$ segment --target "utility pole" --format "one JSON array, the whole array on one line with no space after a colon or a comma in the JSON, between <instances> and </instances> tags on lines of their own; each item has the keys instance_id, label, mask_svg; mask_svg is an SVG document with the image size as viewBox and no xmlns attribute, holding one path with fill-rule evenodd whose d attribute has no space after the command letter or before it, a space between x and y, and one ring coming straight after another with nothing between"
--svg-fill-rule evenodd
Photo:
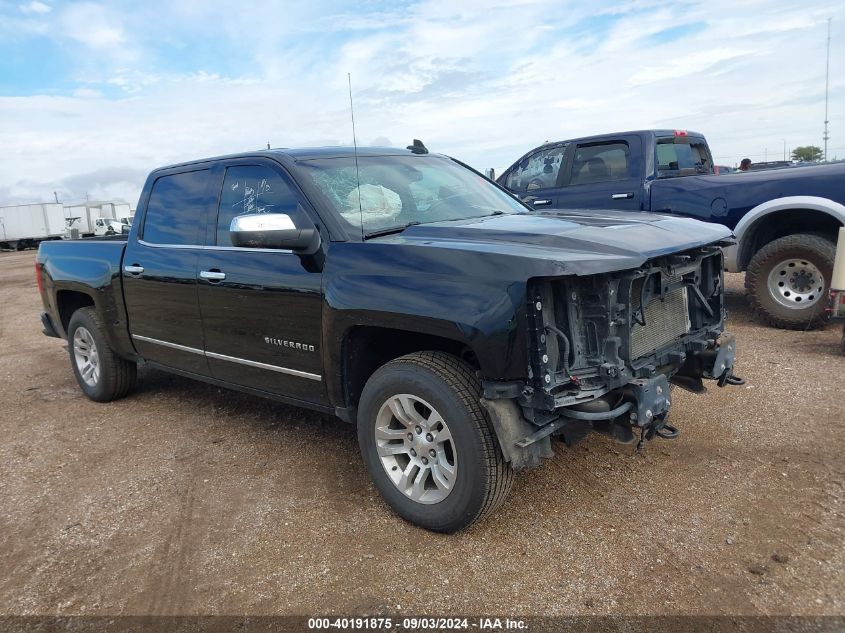
<instances>
[{"instance_id":1,"label":"utility pole","mask_svg":"<svg viewBox=\"0 0 845 633\"><path fill-rule=\"evenodd\" d=\"M787 160L786 155L787 157L786 145L786 141L785 139L781 139L783 140L783 161L785 161Z\"/></svg>"},{"instance_id":2,"label":"utility pole","mask_svg":"<svg viewBox=\"0 0 845 633\"><path fill-rule=\"evenodd\" d=\"M828 117L828 103L829 81L830 42L831 38L830 34L831 30L831 19L829 16L828 21L827 50L826 63L825 99L825 114L823 139L824 143L824 161L827 162L828 158L828 150L829 130L828 126L829 122Z\"/></svg>"},{"instance_id":3,"label":"utility pole","mask_svg":"<svg viewBox=\"0 0 845 633\"><path fill-rule=\"evenodd\" d=\"M57 203L59 203L58 196L57 198L57 193L58 192L54 191L54 196L56 204Z\"/></svg>"}]
</instances>

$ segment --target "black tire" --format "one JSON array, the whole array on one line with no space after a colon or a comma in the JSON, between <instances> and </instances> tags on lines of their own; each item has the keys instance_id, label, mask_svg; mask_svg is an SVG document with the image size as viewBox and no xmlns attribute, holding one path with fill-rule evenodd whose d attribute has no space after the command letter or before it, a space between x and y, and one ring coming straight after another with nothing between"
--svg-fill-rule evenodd
<instances>
[{"instance_id":1,"label":"black tire","mask_svg":"<svg viewBox=\"0 0 845 633\"><path fill-rule=\"evenodd\" d=\"M514 479L514 472L504 458L494 431L480 403L481 387L471 367L457 357L441 352L420 352L403 356L384 365L371 376L364 388L359 405L358 418L358 438L364 461L376 486L387 503L403 518L428 530L450 533L463 529L494 511L505 500ZM445 498L435 503L426 504L413 500L398 488L389 477L378 454L375 435L378 413L389 398L399 394L410 394L431 404L448 424L455 450L457 467L452 489Z\"/></svg>"},{"instance_id":2,"label":"black tire","mask_svg":"<svg viewBox=\"0 0 845 633\"><path fill-rule=\"evenodd\" d=\"M122 358L113 352L104 335L105 328L94 308L87 306L74 312L68 325L68 347L72 369L80 387L87 397L98 402L107 402L122 398L134 388L137 378L137 367L135 363ZM86 382L76 357L75 346L76 332L83 327L91 336L96 347L98 375L93 385Z\"/></svg>"},{"instance_id":3,"label":"black tire","mask_svg":"<svg viewBox=\"0 0 845 633\"><path fill-rule=\"evenodd\" d=\"M826 321L827 299L835 255L835 245L824 237L811 234L794 234L775 240L767 244L753 256L746 272L745 285L753 311L763 320L774 327L801 330L817 327ZM778 302L768 284L769 276L779 264L791 258L807 261L820 271L824 279L820 284L822 290L813 294L814 302L806 308L794 307L790 308Z\"/></svg>"}]
</instances>

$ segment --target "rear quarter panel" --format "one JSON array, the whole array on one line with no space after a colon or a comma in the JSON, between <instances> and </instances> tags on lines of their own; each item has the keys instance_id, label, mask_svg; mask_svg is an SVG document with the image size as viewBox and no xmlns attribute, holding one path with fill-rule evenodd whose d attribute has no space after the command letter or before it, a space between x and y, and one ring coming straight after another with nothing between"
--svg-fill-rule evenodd
<instances>
[{"instance_id":1,"label":"rear quarter panel","mask_svg":"<svg viewBox=\"0 0 845 633\"><path fill-rule=\"evenodd\" d=\"M66 338L67 333L61 319L59 307L59 296L62 291L81 292L93 300L94 306L106 326L106 338L117 353L127 357L134 357L134 352L128 334L126 313L122 295L121 268L123 254L126 244L126 240L106 240L85 239L81 240L44 242L40 245L37 257L43 272L46 307L60 335Z\"/></svg>"},{"instance_id":2,"label":"rear quarter panel","mask_svg":"<svg viewBox=\"0 0 845 633\"><path fill-rule=\"evenodd\" d=\"M743 172L714 176L692 176L660 180L651 183L650 202L652 212L675 213L722 224L734 229L748 212L763 203L780 198L799 196L812 196L833 201L841 204L845 203L845 163L767 170L755 172Z\"/></svg>"}]
</instances>

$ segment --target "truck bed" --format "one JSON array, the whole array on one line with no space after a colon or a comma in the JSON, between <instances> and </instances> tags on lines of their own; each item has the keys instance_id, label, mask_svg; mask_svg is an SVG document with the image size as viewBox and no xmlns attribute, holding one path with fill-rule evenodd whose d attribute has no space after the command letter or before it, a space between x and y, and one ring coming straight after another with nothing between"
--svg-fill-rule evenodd
<instances>
[{"instance_id":1,"label":"truck bed","mask_svg":"<svg viewBox=\"0 0 845 633\"><path fill-rule=\"evenodd\" d=\"M78 291L85 296L90 296L90 290L94 289L93 298L94 304L105 317L116 324L124 323L124 329L117 328L111 331L125 333L126 318L122 295L121 267L127 240L126 236L103 237L41 242L36 261L44 287L45 308L49 314L61 316L52 325L59 336L65 337L64 316L56 304L60 293L73 293ZM123 348L114 341L116 347Z\"/></svg>"}]
</instances>

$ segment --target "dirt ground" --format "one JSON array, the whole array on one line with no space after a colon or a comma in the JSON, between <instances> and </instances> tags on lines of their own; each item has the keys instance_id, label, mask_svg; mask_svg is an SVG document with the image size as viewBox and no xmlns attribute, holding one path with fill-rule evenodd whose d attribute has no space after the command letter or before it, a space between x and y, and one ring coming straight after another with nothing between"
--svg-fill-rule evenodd
<instances>
[{"instance_id":1,"label":"dirt ground","mask_svg":"<svg viewBox=\"0 0 845 633\"><path fill-rule=\"evenodd\" d=\"M682 430L678 440L652 442L644 457L601 436L591 437L571 450L558 445L555 458L520 476L507 503L494 517L466 532L448 537L422 531L395 517L377 495L360 459L352 427L339 420L142 368L137 392L119 402L99 405L84 398L72 375L64 342L41 335L31 252L0 254L0 608L2 614L486 614L514 615L635 614L845 614L845 390L845 357L839 353L840 329L788 333L750 322L740 275L729 275L729 329L738 336L738 374L749 380L746 386L711 390L701 397L676 390L671 420Z\"/></svg>"}]
</instances>

